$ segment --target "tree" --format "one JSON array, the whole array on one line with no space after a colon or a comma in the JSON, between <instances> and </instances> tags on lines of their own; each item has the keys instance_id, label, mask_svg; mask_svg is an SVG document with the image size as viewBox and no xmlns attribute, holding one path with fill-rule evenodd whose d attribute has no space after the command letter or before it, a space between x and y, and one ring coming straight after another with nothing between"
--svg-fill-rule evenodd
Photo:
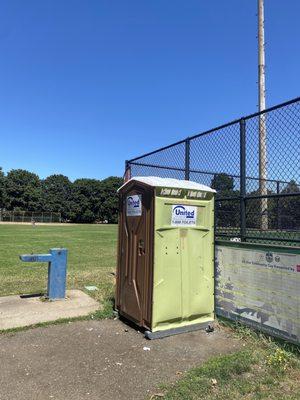
<instances>
[{"instance_id":1,"label":"tree","mask_svg":"<svg viewBox=\"0 0 300 400\"><path fill-rule=\"evenodd\" d=\"M240 206L239 202L235 200L218 201L218 198L227 198L239 196L239 191L234 190L234 178L230 176L225 173L218 173L220 174L215 174L211 182L211 187L217 191L217 195L215 203L215 207L217 227L220 229L225 228L236 228L239 226Z\"/></svg>"},{"instance_id":2,"label":"tree","mask_svg":"<svg viewBox=\"0 0 300 400\"><path fill-rule=\"evenodd\" d=\"M101 220L106 220L110 223L118 223L118 209L119 205L118 200L117 190L123 183L123 178L111 176L101 181L101 197L100 216Z\"/></svg>"},{"instance_id":3,"label":"tree","mask_svg":"<svg viewBox=\"0 0 300 400\"><path fill-rule=\"evenodd\" d=\"M65 220L71 218L72 214L72 206L73 202L72 195L72 184L68 177L60 174L55 174L46 178L42 183L42 189L43 193L42 198L42 205L43 211L50 212L57 212L61 213L61 217Z\"/></svg>"},{"instance_id":4,"label":"tree","mask_svg":"<svg viewBox=\"0 0 300 400\"><path fill-rule=\"evenodd\" d=\"M268 229L299 229L300 225L300 187L293 179L284 187L280 194L299 193L299 196L268 198L268 206L267 210L268 220ZM246 223L248 228L261 229L261 216L260 199L254 199L247 199L247 208ZM249 197L261 195L259 188L249 193ZM274 191L267 189L267 195L273 195Z\"/></svg>"},{"instance_id":5,"label":"tree","mask_svg":"<svg viewBox=\"0 0 300 400\"><path fill-rule=\"evenodd\" d=\"M118 177L109 177L101 181L93 179L79 179L73 182L73 212L72 221L77 222L89 223L97 221L107 221L110 223L117 223L118 207L118 201L117 190L123 183L123 179Z\"/></svg>"},{"instance_id":6,"label":"tree","mask_svg":"<svg viewBox=\"0 0 300 400\"><path fill-rule=\"evenodd\" d=\"M295 196L287 197L283 197L279 199L278 207L279 207L278 213L279 215L279 229L288 229L295 230L300 228L300 187L295 181L296 180L291 180L285 187L281 192L282 194L295 193L299 193L299 195Z\"/></svg>"},{"instance_id":7,"label":"tree","mask_svg":"<svg viewBox=\"0 0 300 400\"><path fill-rule=\"evenodd\" d=\"M222 193L222 197L224 193L232 193L234 189L234 181L233 177L228 175L225 173L217 173L219 174L215 174L211 182L211 187L217 191L218 193Z\"/></svg>"},{"instance_id":8,"label":"tree","mask_svg":"<svg viewBox=\"0 0 300 400\"><path fill-rule=\"evenodd\" d=\"M94 179L76 179L73 184L66 176L59 174L52 175L41 181L36 174L20 169L12 170L5 176L0 167L0 209L20 211L51 212L60 212L63 220L75 222L89 223L106 220L111 223L117 222L118 204L117 189L121 186L123 182L122 178L114 177L110 177L102 181Z\"/></svg>"},{"instance_id":9,"label":"tree","mask_svg":"<svg viewBox=\"0 0 300 400\"><path fill-rule=\"evenodd\" d=\"M16 169L10 171L7 175L5 181L5 190L6 194L5 207L6 209L11 210L17 209L27 211L37 211L42 209L41 200L42 191L41 190L41 183L39 178L36 174L20 169Z\"/></svg>"},{"instance_id":10,"label":"tree","mask_svg":"<svg viewBox=\"0 0 300 400\"><path fill-rule=\"evenodd\" d=\"M93 179L78 179L74 181L72 191L73 202L72 217L72 221L75 222L91 223L98 219L100 214L101 198L102 191L101 186L101 181Z\"/></svg>"},{"instance_id":11,"label":"tree","mask_svg":"<svg viewBox=\"0 0 300 400\"><path fill-rule=\"evenodd\" d=\"M3 173L1 166L0 169L0 210L4 208L5 206L5 196L6 192L5 187L5 178L4 171Z\"/></svg>"}]
</instances>

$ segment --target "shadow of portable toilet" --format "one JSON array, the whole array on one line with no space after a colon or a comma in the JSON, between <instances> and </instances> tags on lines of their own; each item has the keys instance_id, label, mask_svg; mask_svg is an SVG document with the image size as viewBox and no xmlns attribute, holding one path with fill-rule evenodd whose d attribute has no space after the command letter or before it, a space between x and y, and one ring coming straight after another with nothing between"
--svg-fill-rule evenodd
<instances>
[{"instance_id":1,"label":"shadow of portable toilet","mask_svg":"<svg viewBox=\"0 0 300 400\"><path fill-rule=\"evenodd\" d=\"M214 190L197 182L155 177L136 177L125 183L119 190L119 233L116 302L116 308L119 314L144 329L146 338L153 339L207 327L214 319Z\"/></svg>"}]
</instances>

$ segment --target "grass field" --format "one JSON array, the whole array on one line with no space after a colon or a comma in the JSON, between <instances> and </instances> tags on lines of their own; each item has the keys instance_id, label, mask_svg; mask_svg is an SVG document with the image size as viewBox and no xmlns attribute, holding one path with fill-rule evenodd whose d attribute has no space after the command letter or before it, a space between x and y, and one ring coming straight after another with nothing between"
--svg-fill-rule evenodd
<instances>
[{"instance_id":1,"label":"grass field","mask_svg":"<svg viewBox=\"0 0 300 400\"><path fill-rule=\"evenodd\" d=\"M100 301L112 295L113 291L113 277L111 273L115 271L116 261L117 225L38 225L34 227L27 225L12 225L0 224L0 296L13 294L45 292L47 281L47 265L43 263L24 263L19 260L19 255L27 253L47 253L50 248L57 247L65 247L69 250L67 288L83 288L87 285L95 285L100 289L92 294Z\"/></svg>"}]
</instances>

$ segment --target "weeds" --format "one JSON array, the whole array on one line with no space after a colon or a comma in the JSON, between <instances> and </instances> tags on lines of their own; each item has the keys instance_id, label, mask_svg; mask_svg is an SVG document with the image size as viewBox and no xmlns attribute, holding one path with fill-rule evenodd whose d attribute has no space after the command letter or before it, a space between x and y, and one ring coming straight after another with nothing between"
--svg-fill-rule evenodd
<instances>
[{"instance_id":1,"label":"weeds","mask_svg":"<svg viewBox=\"0 0 300 400\"><path fill-rule=\"evenodd\" d=\"M280 348L276 348L275 352L267 357L267 365L277 371L284 371L287 369L289 361L289 357L288 353L284 350Z\"/></svg>"},{"instance_id":2,"label":"weeds","mask_svg":"<svg viewBox=\"0 0 300 400\"><path fill-rule=\"evenodd\" d=\"M220 320L221 326L240 340L242 350L231 354L213 358L206 362L201 366L191 370L175 383L164 388L163 399L168 400L223 400L232 399L236 400L245 399L273 399L298 400L300 396L300 363L299 350L296 346L279 341L241 325L225 320ZM152 399L158 399L153 395Z\"/></svg>"}]
</instances>

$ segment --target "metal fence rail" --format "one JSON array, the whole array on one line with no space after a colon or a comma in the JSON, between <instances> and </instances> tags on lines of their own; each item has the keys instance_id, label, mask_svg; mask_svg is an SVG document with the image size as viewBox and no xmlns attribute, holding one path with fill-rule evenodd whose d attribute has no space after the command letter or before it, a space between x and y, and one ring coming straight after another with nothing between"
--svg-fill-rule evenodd
<instances>
[{"instance_id":1,"label":"metal fence rail","mask_svg":"<svg viewBox=\"0 0 300 400\"><path fill-rule=\"evenodd\" d=\"M255 113L140 156L126 162L126 174L133 176L148 176L152 175L197 181L215 188L217 192L215 212L216 216L216 237L224 239L236 238L241 241L299 245L300 239L300 97L268 109L260 113ZM265 145L265 157L263 157L260 135L262 127L265 129L267 138Z\"/></svg>"}]
</instances>

